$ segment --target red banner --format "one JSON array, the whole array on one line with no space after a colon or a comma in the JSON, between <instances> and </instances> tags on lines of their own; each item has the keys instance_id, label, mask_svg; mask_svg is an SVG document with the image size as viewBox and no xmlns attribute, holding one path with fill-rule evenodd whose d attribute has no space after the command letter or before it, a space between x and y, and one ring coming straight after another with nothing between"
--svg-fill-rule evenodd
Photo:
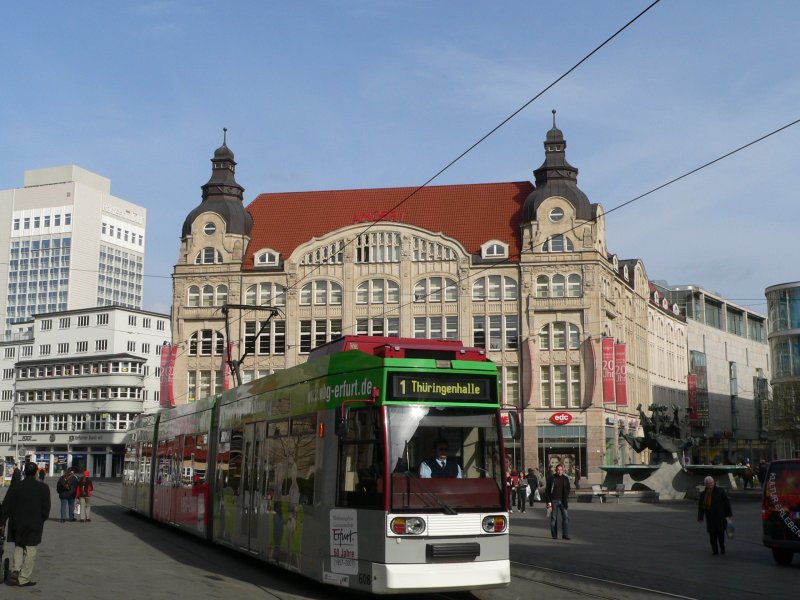
<instances>
[{"instance_id":1,"label":"red banner","mask_svg":"<svg viewBox=\"0 0 800 600\"><path fill-rule=\"evenodd\" d=\"M614 370L615 382L616 402L617 406L627 406L627 379L626 356L626 348L625 343L618 343L614 345Z\"/></svg>"},{"instance_id":2,"label":"red banner","mask_svg":"<svg viewBox=\"0 0 800 600\"><path fill-rule=\"evenodd\" d=\"M614 373L614 339L609 337L603 337L601 344L602 376L603 386L603 403L615 403Z\"/></svg>"},{"instance_id":3,"label":"red banner","mask_svg":"<svg viewBox=\"0 0 800 600\"><path fill-rule=\"evenodd\" d=\"M159 405L162 407L175 407L173 382L174 380L174 367L178 349L178 345L165 344L161 350L161 355L160 364L161 368L160 381L160 398Z\"/></svg>"},{"instance_id":4,"label":"red banner","mask_svg":"<svg viewBox=\"0 0 800 600\"><path fill-rule=\"evenodd\" d=\"M689 374L687 377L688 397L688 406L690 410L690 414L689 417L691 422L696 422L698 418L697 405L697 375L693 374Z\"/></svg>"}]
</instances>

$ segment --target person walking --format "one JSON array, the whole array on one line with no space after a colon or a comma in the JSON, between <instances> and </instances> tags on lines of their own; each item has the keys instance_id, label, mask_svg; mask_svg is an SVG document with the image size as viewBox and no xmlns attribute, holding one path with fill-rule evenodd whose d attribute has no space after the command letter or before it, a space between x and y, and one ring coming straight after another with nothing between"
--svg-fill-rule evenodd
<instances>
[{"instance_id":1,"label":"person walking","mask_svg":"<svg viewBox=\"0 0 800 600\"><path fill-rule=\"evenodd\" d=\"M88 470L83 471L83 477L78 484L76 497L79 501L80 510L79 511L80 522L90 522L91 496L93 489L93 484Z\"/></svg>"},{"instance_id":2,"label":"person walking","mask_svg":"<svg viewBox=\"0 0 800 600\"><path fill-rule=\"evenodd\" d=\"M521 469L518 474L517 483L517 509L521 512L526 512L527 501L527 497L529 486L527 479L523 471Z\"/></svg>"},{"instance_id":3,"label":"person walking","mask_svg":"<svg viewBox=\"0 0 800 600\"><path fill-rule=\"evenodd\" d=\"M535 496L538 494L539 484L539 480L533 468L529 468L526 477L530 490L528 498L528 502L530 507L534 507Z\"/></svg>"},{"instance_id":4,"label":"person walking","mask_svg":"<svg viewBox=\"0 0 800 600\"><path fill-rule=\"evenodd\" d=\"M59 496L61 506L60 511L61 517L60 521L63 523L67 518L72 522L76 521L74 514L74 503L77 492L77 479L74 474L74 468L70 467L58 480L56 490Z\"/></svg>"},{"instance_id":5,"label":"person walking","mask_svg":"<svg viewBox=\"0 0 800 600\"><path fill-rule=\"evenodd\" d=\"M10 488L3 503L3 516L7 515L14 525L14 539L15 543L12 572L8 581L9 585L28 587L36 585L31 579L38 546L41 542L44 522L48 519L51 506L49 487L36 477L37 467L35 463L25 463L24 468L25 479Z\"/></svg>"},{"instance_id":6,"label":"person walking","mask_svg":"<svg viewBox=\"0 0 800 600\"><path fill-rule=\"evenodd\" d=\"M563 465L559 464L554 475L548 479L546 487L546 497L547 507L550 512L550 526L552 538L557 540L557 522L558 514L561 513L562 539L569 540L569 530L568 501L570 490L570 482L568 477L564 475L564 469Z\"/></svg>"},{"instance_id":7,"label":"person walking","mask_svg":"<svg viewBox=\"0 0 800 600\"><path fill-rule=\"evenodd\" d=\"M728 519L733 518L730 501L724 489L717 487L712 476L708 476L704 479L705 489L699 497L697 522L705 521L713 555L725 554L725 537Z\"/></svg>"},{"instance_id":8,"label":"person walking","mask_svg":"<svg viewBox=\"0 0 800 600\"><path fill-rule=\"evenodd\" d=\"M757 474L760 486L763 487L765 483L766 475L767 475L768 467L766 460L762 458L759 463L757 471Z\"/></svg>"}]
</instances>

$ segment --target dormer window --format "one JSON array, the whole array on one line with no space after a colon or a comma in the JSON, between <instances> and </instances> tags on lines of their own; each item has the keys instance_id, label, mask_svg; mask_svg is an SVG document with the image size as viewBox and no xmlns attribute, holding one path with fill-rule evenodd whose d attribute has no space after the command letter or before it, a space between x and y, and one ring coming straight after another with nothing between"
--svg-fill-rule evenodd
<instances>
[{"instance_id":1,"label":"dormer window","mask_svg":"<svg viewBox=\"0 0 800 600\"><path fill-rule=\"evenodd\" d=\"M612 258L612 262L614 270L617 271L619 270L619 265L618 258L615 254Z\"/></svg>"},{"instance_id":2,"label":"dormer window","mask_svg":"<svg viewBox=\"0 0 800 600\"><path fill-rule=\"evenodd\" d=\"M213 247L207 247L195 256L194 264L221 264L223 261L221 253Z\"/></svg>"},{"instance_id":3,"label":"dormer window","mask_svg":"<svg viewBox=\"0 0 800 600\"><path fill-rule=\"evenodd\" d=\"M485 259L500 259L508 257L508 245L502 242L496 240L492 240L481 246L481 256Z\"/></svg>"},{"instance_id":4,"label":"dormer window","mask_svg":"<svg viewBox=\"0 0 800 600\"><path fill-rule=\"evenodd\" d=\"M628 281L629 281L630 278L629 273L629 269L627 265L625 265L623 269L623 275L625 280Z\"/></svg>"},{"instance_id":5,"label":"dormer window","mask_svg":"<svg viewBox=\"0 0 800 600\"><path fill-rule=\"evenodd\" d=\"M672 306L672 312L677 315L681 314L680 313L680 309L676 302Z\"/></svg>"},{"instance_id":6,"label":"dormer window","mask_svg":"<svg viewBox=\"0 0 800 600\"><path fill-rule=\"evenodd\" d=\"M570 252L574 251L573 242L567 237L563 235L555 235L548 238L542 245L542 252L549 253L566 252Z\"/></svg>"},{"instance_id":7,"label":"dormer window","mask_svg":"<svg viewBox=\"0 0 800 600\"><path fill-rule=\"evenodd\" d=\"M653 296L654 302L657 304L659 302L660 296L658 292L656 291L653 292Z\"/></svg>"},{"instance_id":8,"label":"dormer window","mask_svg":"<svg viewBox=\"0 0 800 600\"><path fill-rule=\"evenodd\" d=\"M548 217L553 222L558 222L562 220L564 216L564 210L560 207L556 207L550 211Z\"/></svg>"},{"instance_id":9,"label":"dormer window","mask_svg":"<svg viewBox=\"0 0 800 600\"><path fill-rule=\"evenodd\" d=\"M256 254L254 258L254 262L256 266L275 266L279 264L279 253L274 251L270 249L264 249Z\"/></svg>"},{"instance_id":10,"label":"dormer window","mask_svg":"<svg viewBox=\"0 0 800 600\"><path fill-rule=\"evenodd\" d=\"M203 228L203 232L207 235L213 235L216 231L216 225L212 222L208 222L204 224Z\"/></svg>"}]
</instances>

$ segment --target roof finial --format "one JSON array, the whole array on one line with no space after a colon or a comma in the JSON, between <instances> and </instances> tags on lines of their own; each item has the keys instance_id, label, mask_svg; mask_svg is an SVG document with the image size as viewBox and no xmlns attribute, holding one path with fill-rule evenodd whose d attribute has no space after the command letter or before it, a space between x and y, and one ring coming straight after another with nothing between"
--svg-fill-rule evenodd
<instances>
[{"instance_id":1,"label":"roof finial","mask_svg":"<svg viewBox=\"0 0 800 600\"><path fill-rule=\"evenodd\" d=\"M224 137L223 138L223 146L226 146L227 134L228 129L224 127L223 130Z\"/></svg>"},{"instance_id":2,"label":"roof finial","mask_svg":"<svg viewBox=\"0 0 800 600\"><path fill-rule=\"evenodd\" d=\"M552 109L553 121L553 127L555 130L556 126L556 117L555 119L556 114L556 110L554 109Z\"/></svg>"}]
</instances>

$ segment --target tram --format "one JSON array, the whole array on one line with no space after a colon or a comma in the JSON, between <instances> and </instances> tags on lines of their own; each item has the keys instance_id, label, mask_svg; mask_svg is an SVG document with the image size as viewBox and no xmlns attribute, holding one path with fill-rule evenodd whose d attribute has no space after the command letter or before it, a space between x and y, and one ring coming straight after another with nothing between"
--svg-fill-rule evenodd
<instances>
[{"instance_id":1,"label":"tram","mask_svg":"<svg viewBox=\"0 0 800 600\"><path fill-rule=\"evenodd\" d=\"M380 594L467 590L504 586L509 583L508 496L505 487L504 421L513 437L520 435L517 412L501 412L497 366L486 358L484 351L454 341L346 336L314 350L306 363L236 387L213 399L139 416L127 432L122 500L130 510L325 583ZM447 468L436 468L430 457L445 449Z\"/></svg>"}]
</instances>

